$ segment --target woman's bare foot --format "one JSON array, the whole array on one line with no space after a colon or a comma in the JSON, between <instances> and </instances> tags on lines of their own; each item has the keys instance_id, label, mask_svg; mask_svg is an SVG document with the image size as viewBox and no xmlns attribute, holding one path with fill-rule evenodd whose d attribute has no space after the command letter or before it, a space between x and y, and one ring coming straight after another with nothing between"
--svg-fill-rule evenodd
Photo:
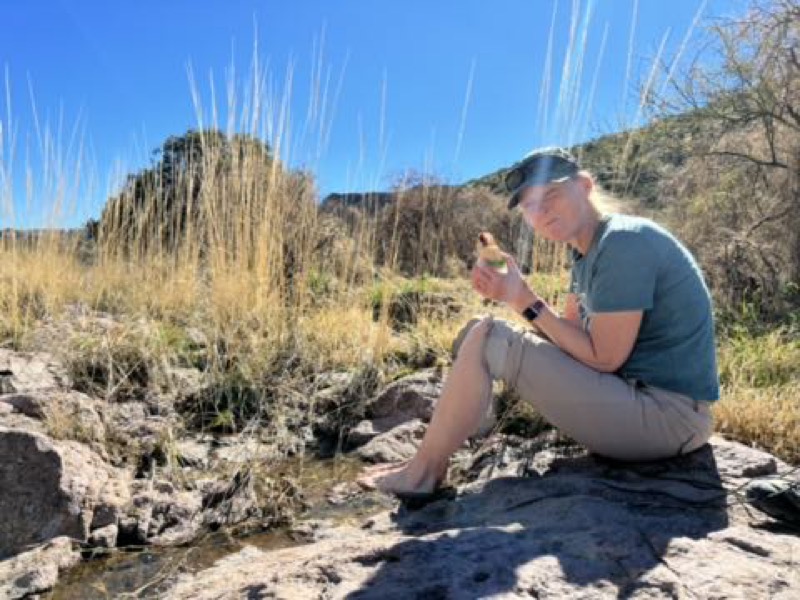
<instances>
[{"instance_id":1,"label":"woman's bare foot","mask_svg":"<svg viewBox=\"0 0 800 600\"><path fill-rule=\"evenodd\" d=\"M371 465L362 469L359 479L361 479L368 475L371 476L386 473L384 472L394 471L407 465L410 461L401 461L403 462L387 463L382 463Z\"/></svg>"},{"instance_id":2,"label":"woman's bare foot","mask_svg":"<svg viewBox=\"0 0 800 600\"><path fill-rule=\"evenodd\" d=\"M424 494L433 492L443 481L445 473L434 477L424 472L419 473L409 461L405 463L383 464L367 468L357 480L358 484L367 489L373 489L387 493L400 494Z\"/></svg>"}]
</instances>

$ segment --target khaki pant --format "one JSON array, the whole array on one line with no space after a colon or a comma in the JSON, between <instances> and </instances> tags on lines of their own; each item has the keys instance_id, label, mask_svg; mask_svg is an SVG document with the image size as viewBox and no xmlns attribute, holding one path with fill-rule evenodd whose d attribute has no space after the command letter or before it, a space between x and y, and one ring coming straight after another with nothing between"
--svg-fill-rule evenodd
<instances>
[{"instance_id":1,"label":"khaki pant","mask_svg":"<svg viewBox=\"0 0 800 600\"><path fill-rule=\"evenodd\" d=\"M492 319L484 344L484 366L494 380L501 380L537 409L545 419L594 453L622 460L639 461L671 457L690 452L706 443L712 432L712 420L708 402L696 401L684 395L624 379L614 374L602 373L584 365L530 330L504 320ZM475 318L469 322L456 338L454 349L455 354L466 334L481 319Z\"/></svg>"}]
</instances>

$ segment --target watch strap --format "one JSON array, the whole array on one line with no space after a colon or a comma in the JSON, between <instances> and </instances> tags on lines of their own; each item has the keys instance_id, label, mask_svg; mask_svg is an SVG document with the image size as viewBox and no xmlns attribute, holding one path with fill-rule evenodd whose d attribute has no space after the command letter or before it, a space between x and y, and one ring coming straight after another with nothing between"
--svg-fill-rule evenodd
<instances>
[{"instance_id":1,"label":"watch strap","mask_svg":"<svg viewBox=\"0 0 800 600\"><path fill-rule=\"evenodd\" d=\"M540 299L539 299L522 311L522 315L527 321L532 322L538 317L545 306L545 303Z\"/></svg>"}]
</instances>

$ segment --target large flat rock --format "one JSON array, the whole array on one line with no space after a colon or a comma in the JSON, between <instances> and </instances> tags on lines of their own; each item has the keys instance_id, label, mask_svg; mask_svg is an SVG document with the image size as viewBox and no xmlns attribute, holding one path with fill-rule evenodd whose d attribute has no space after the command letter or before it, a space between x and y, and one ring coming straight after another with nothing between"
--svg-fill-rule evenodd
<instances>
[{"instance_id":1,"label":"large flat rock","mask_svg":"<svg viewBox=\"0 0 800 600\"><path fill-rule=\"evenodd\" d=\"M455 500L440 500L417 511L399 510L380 514L360 526L323 529L312 544L271 552L248 548L197 574L182 576L169 591L168 598L381 598L611 598L800 598L800 536L744 504L740 485L753 477L781 475L790 469L768 454L716 438L712 445L684 458L634 466L610 462L589 456L553 458L524 477L501 476L469 484Z\"/></svg>"}]
</instances>

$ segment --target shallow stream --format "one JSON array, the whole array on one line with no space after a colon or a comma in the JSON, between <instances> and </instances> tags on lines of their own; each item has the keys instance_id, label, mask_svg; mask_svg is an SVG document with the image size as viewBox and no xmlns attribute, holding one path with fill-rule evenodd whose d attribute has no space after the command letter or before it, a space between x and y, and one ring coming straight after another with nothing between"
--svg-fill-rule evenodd
<instances>
[{"instance_id":1,"label":"shallow stream","mask_svg":"<svg viewBox=\"0 0 800 600\"><path fill-rule=\"evenodd\" d=\"M79 565L62 576L56 587L47 597L51 600L98 600L112 598L158 598L177 573L194 573L209 567L218 560L247 546L254 546L264 550L274 550L308 543L287 528L237 537L223 531L209 533L189 546L166 548L149 546L135 549L114 549L106 556L82 561ZM295 462L289 465L305 495L308 509L298 516L298 520L323 519L339 524L361 520L390 506L389 500L383 501L370 495L359 495L356 499L333 503L328 500L328 494L337 483L351 481L365 464L356 459L340 457L332 460Z\"/></svg>"}]
</instances>

